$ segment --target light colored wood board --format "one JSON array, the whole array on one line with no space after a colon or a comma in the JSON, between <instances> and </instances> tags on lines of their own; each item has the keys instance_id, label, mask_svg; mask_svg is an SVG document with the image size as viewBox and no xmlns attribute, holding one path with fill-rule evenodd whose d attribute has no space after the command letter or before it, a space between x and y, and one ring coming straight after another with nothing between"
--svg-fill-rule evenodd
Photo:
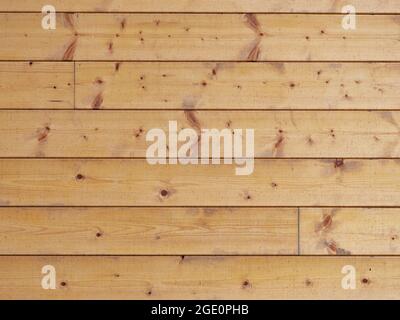
<instances>
[{"instance_id":1,"label":"light colored wood board","mask_svg":"<svg viewBox=\"0 0 400 320\"><path fill-rule=\"evenodd\" d=\"M83 62L76 65L76 108L123 109L174 109L178 108L195 109L394 109L399 108L400 76L400 63L282 63L276 62L256 64L252 63L170 62L166 63L152 62L148 63L126 62Z\"/></svg>"},{"instance_id":2,"label":"light colored wood board","mask_svg":"<svg viewBox=\"0 0 400 320\"><path fill-rule=\"evenodd\" d=\"M2 159L0 163L0 204L6 206L243 206L400 206L400 192L398 186L400 179L400 164L399 160L269 160L255 160L254 174L246 176L235 175L238 166L225 164L217 165L149 165L146 160L57 160Z\"/></svg>"},{"instance_id":3,"label":"light colored wood board","mask_svg":"<svg viewBox=\"0 0 400 320\"><path fill-rule=\"evenodd\" d=\"M301 253L309 255L317 254L346 255L391 255L398 254L400 249L399 242L399 237L400 231L399 227L400 213L399 209L379 208L305 208L300 210L300 229Z\"/></svg>"},{"instance_id":4,"label":"light colored wood board","mask_svg":"<svg viewBox=\"0 0 400 320\"><path fill-rule=\"evenodd\" d=\"M146 158L146 151L153 142L146 142L146 136L151 129L160 128L168 133L169 121L177 121L178 129L191 128L198 131L215 128L221 130L229 128L233 134L230 138L234 140L234 129L255 129L255 157L260 158L289 158L293 157L308 158L331 157L352 158L381 158L400 157L400 147L398 142L400 119L400 112L378 111L374 112L362 111L195 111L188 110L184 111L63 111L40 110L28 111L2 110L0 114L0 132L3 138L0 142L0 156L5 157L59 157L74 158L91 157L96 158L107 157ZM224 153L224 142L221 138L221 157Z\"/></svg>"},{"instance_id":5,"label":"light colored wood board","mask_svg":"<svg viewBox=\"0 0 400 320\"><path fill-rule=\"evenodd\" d=\"M399 25L400 21L398 15L362 15L358 17L357 29L350 31L342 29L342 17L338 15L270 14L88 14L59 14L57 30L44 30L41 25L42 15L37 13L1 13L0 18L0 35L4 41L0 49L0 59L15 60L31 59L50 60L163 60L167 61L188 60L194 61L198 60L217 61L225 60L246 61L269 61L273 60L288 61L298 60L313 61L396 61L400 59Z\"/></svg>"},{"instance_id":6,"label":"light colored wood board","mask_svg":"<svg viewBox=\"0 0 400 320\"><path fill-rule=\"evenodd\" d=\"M349 5L349 1L341 0L252 0L171 0L166 1L150 0L111 0L107 1L101 0L84 0L80 1L72 0L52 0L51 3L58 11L91 12L294 12L323 13L341 13L343 6ZM356 8L358 13L400 13L400 5L397 0L352 0L351 4ZM16 11L20 12L31 11L41 12L43 4L43 2L38 0L2 0L0 4L0 11Z\"/></svg>"},{"instance_id":7,"label":"light colored wood board","mask_svg":"<svg viewBox=\"0 0 400 320\"><path fill-rule=\"evenodd\" d=\"M41 108L49 108L53 109L64 108L74 108L74 64L70 62L0 62L0 109L13 109L26 108L30 109Z\"/></svg>"},{"instance_id":8,"label":"light colored wood board","mask_svg":"<svg viewBox=\"0 0 400 320\"><path fill-rule=\"evenodd\" d=\"M153 299L157 300L174 299L400 299L400 257L237 257L209 256L195 257L191 256L181 257L170 256L136 257L28 257L2 256L0 260L0 299L137 299L144 300ZM44 290L41 286L42 276L41 269L48 264L56 268L57 290ZM354 266L356 271L356 290L344 290L341 285L343 277L342 268L347 265Z\"/></svg>"},{"instance_id":9,"label":"light colored wood board","mask_svg":"<svg viewBox=\"0 0 400 320\"><path fill-rule=\"evenodd\" d=\"M182 255L215 254L232 255L297 254L298 242L297 209L269 208L211 208L0 208L0 254L16 254L65 255L75 254L122 255L164 255L169 254Z\"/></svg>"}]
</instances>

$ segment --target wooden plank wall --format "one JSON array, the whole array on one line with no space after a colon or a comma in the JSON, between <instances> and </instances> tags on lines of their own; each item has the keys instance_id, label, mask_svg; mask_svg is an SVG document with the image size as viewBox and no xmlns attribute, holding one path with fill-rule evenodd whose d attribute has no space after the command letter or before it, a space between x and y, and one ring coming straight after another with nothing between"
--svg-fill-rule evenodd
<instances>
[{"instance_id":1,"label":"wooden plank wall","mask_svg":"<svg viewBox=\"0 0 400 320\"><path fill-rule=\"evenodd\" d=\"M352 0L357 12L357 30L342 29L342 7L349 3L339 0L179 0L161 1L139 0L52 0L57 12L57 29L43 30L41 0L1 0L0 5L0 249L0 299L370 299L400 299L400 31L400 2L396 0ZM179 128L255 129L255 154L253 175L235 176L236 164L190 165L149 165L146 160L146 134L153 128L167 129L169 120L177 121ZM58 270L55 291L41 288L42 268L50 264ZM341 288L343 266L355 266L357 285L355 291Z\"/></svg>"}]
</instances>

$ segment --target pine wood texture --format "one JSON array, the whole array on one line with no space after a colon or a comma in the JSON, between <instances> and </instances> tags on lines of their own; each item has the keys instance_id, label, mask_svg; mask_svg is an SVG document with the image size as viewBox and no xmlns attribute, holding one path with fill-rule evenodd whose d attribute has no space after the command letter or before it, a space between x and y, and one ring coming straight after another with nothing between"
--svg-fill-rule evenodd
<instances>
[{"instance_id":1,"label":"pine wood texture","mask_svg":"<svg viewBox=\"0 0 400 320\"><path fill-rule=\"evenodd\" d=\"M38 254L43 255L60 254L69 255L73 254L122 255L164 255L168 254L183 255L197 254L222 255L236 255L297 254L298 246L297 242L298 234L297 226L298 218L297 209L270 208L0 208L0 254Z\"/></svg>"},{"instance_id":2,"label":"pine wood texture","mask_svg":"<svg viewBox=\"0 0 400 320\"><path fill-rule=\"evenodd\" d=\"M400 113L385 111L374 112L362 111L250 111L163 111L51 111L47 110L21 111L0 111L0 130L6 139L0 139L0 154L4 157L31 157L42 158L49 157L80 158L84 157L101 158L119 157L128 158L145 158L147 149L151 143L146 140L147 132L153 128L161 128L167 133L169 121L176 121L180 129L193 127L199 134L202 129L230 129L233 137L235 129L250 128L255 130L255 157L260 158L335 158L385 158L400 157L399 133ZM221 157L223 156L224 144L221 138Z\"/></svg>"},{"instance_id":3,"label":"pine wood texture","mask_svg":"<svg viewBox=\"0 0 400 320\"><path fill-rule=\"evenodd\" d=\"M250 0L170 0L166 1L150 0L83 0L79 1L73 0L52 0L51 3L58 11L101 12L212 12L219 12L223 13L230 12L287 12L328 13L341 13L343 7L350 3L344 0ZM358 13L400 13L400 5L397 0L352 0L351 4L356 8ZM43 4L43 2L38 0L3 0L0 4L0 11L12 11L23 12L32 11L41 12Z\"/></svg>"},{"instance_id":4,"label":"pine wood texture","mask_svg":"<svg viewBox=\"0 0 400 320\"><path fill-rule=\"evenodd\" d=\"M347 31L342 28L342 19L341 15L267 14L86 14L58 14L57 30L44 30L41 25L42 15L37 13L0 13L0 35L3 41L0 51L0 60L135 60L146 61L150 60L173 61L186 60L223 61L228 60L243 61L395 61L400 59L400 42L398 41L399 19L397 15L359 15L356 30Z\"/></svg>"},{"instance_id":5,"label":"pine wood texture","mask_svg":"<svg viewBox=\"0 0 400 320\"><path fill-rule=\"evenodd\" d=\"M301 241L300 245L302 254L358 255L398 255L399 251L399 209L351 208L303 208L300 213L300 237Z\"/></svg>"},{"instance_id":6,"label":"pine wood texture","mask_svg":"<svg viewBox=\"0 0 400 320\"><path fill-rule=\"evenodd\" d=\"M320 160L256 160L254 174L246 176L235 176L235 165L151 165L144 160L4 160L0 161L0 187L2 191L0 201L1 205L18 206L200 206L400 206L400 192L398 187L400 174L399 160L354 160L332 159Z\"/></svg>"},{"instance_id":7,"label":"pine wood texture","mask_svg":"<svg viewBox=\"0 0 400 320\"><path fill-rule=\"evenodd\" d=\"M194 257L190 256L151 257L22 257L2 256L0 260L0 299L140 299L144 300L189 299L393 299L399 299L400 257L317 257L237 257L215 256ZM57 290L44 290L39 286L42 278L41 270L44 265L53 265L57 271ZM356 290L344 290L341 285L343 276L342 267L351 264L358 270L356 277Z\"/></svg>"},{"instance_id":8,"label":"pine wood texture","mask_svg":"<svg viewBox=\"0 0 400 320\"><path fill-rule=\"evenodd\" d=\"M56 30L43 30L41 0L1 0L0 5L0 243L0 299L400 299L400 210L400 0L257 0L51 0L57 12ZM235 134L235 129L255 129L255 151L254 172L248 176L235 175L244 164L197 164L150 165L146 159L147 133L157 127L168 133L168 121L176 121L179 129L192 128L198 133L214 128ZM55 266L57 290L44 290L41 285L43 265ZM342 7L351 3L357 11L355 30L344 30ZM356 290L342 289L343 266L355 266Z\"/></svg>"},{"instance_id":9,"label":"pine wood texture","mask_svg":"<svg viewBox=\"0 0 400 320\"><path fill-rule=\"evenodd\" d=\"M27 62L0 62L0 109L66 109L74 109L74 68L73 63L62 62L58 63L46 62L35 62L29 61Z\"/></svg>"},{"instance_id":10,"label":"pine wood texture","mask_svg":"<svg viewBox=\"0 0 400 320\"><path fill-rule=\"evenodd\" d=\"M400 88L400 65L396 63L284 63L277 62L265 63L214 63L210 62L204 63L173 62L167 63L120 62L110 63L89 62L76 64L76 108L93 109L176 109L180 108L191 109L345 109L400 109L398 104Z\"/></svg>"}]
</instances>

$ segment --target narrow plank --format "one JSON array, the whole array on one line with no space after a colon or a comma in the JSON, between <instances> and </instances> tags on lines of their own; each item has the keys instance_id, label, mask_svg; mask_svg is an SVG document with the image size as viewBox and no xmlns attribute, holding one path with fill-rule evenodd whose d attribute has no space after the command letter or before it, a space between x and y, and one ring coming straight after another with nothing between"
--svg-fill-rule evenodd
<instances>
[{"instance_id":1,"label":"narrow plank","mask_svg":"<svg viewBox=\"0 0 400 320\"><path fill-rule=\"evenodd\" d=\"M336 208L332 209L326 208L305 208L300 210L300 225L301 253L310 255L317 254L346 255L353 254L362 255L371 255L398 254L400 250L399 241L400 230L398 226L400 220L399 209L379 208L354 208L350 209L344 208Z\"/></svg>"},{"instance_id":2,"label":"narrow plank","mask_svg":"<svg viewBox=\"0 0 400 320\"><path fill-rule=\"evenodd\" d=\"M27 108L31 109L38 108L49 108L53 109L64 108L74 108L74 68L73 63L63 62L56 63L48 62L0 62L0 109L9 108L17 109L22 108Z\"/></svg>"},{"instance_id":3,"label":"narrow plank","mask_svg":"<svg viewBox=\"0 0 400 320\"><path fill-rule=\"evenodd\" d=\"M400 282L400 257L354 257L350 258L314 257L236 257L209 256L197 257L190 256L182 257L63 257L26 257L4 256L0 258L0 299L7 299L150 299L160 300L169 299L399 299ZM42 275L41 270L44 265L53 265L56 269L57 290L43 290L41 286ZM354 265L356 272L356 290L344 290L341 285L344 275L341 271L345 265Z\"/></svg>"},{"instance_id":4,"label":"narrow plank","mask_svg":"<svg viewBox=\"0 0 400 320\"><path fill-rule=\"evenodd\" d=\"M326 13L330 12L339 13L342 11L342 7L348 5L349 1L341 0L254 0L250 1L246 0L171 0L167 1L149 0L110 0L106 1L102 0L84 0L80 1L70 0L52 0L51 3L60 12L64 11L85 12L251 12L291 12ZM400 6L397 0L352 0L351 4L356 8L358 13L400 13ZM20 12L33 11L40 12L44 2L37 0L21 0L17 1L9 0L2 0L0 4L0 11L15 11Z\"/></svg>"},{"instance_id":5,"label":"narrow plank","mask_svg":"<svg viewBox=\"0 0 400 320\"><path fill-rule=\"evenodd\" d=\"M328 157L355 158L383 158L400 157L400 147L398 143L400 116L400 112L336 111L207 111L96 111L26 111L2 110L0 114L0 132L4 139L0 139L0 156L5 157L54 157L79 158L83 157L100 158L105 157L142 158L146 157L146 151L153 142L146 142L146 135L152 128L162 128L167 134L169 121L177 121L179 129L192 128L199 132L203 129L231 129L233 139L233 129L255 129L255 157L260 158L289 158L293 157L310 158ZM222 140L221 145L221 155L223 155L224 145Z\"/></svg>"},{"instance_id":6,"label":"narrow plank","mask_svg":"<svg viewBox=\"0 0 400 320\"><path fill-rule=\"evenodd\" d=\"M253 175L235 176L237 165L149 165L146 160L50 160L2 159L0 163L0 204L4 206L239 206L374 206L379 207L400 205L400 191L397 186L400 182L400 160L255 160Z\"/></svg>"},{"instance_id":7,"label":"narrow plank","mask_svg":"<svg viewBox=\"0 0 400 320\"><path fill-rule=\"evenodd\" d=\"M194 61L198 60L219 61L224 60L247 61L269 61L273 60L288 61L298 60L315 61L396 61L400 59L399 20L398 15L359 15L357 29L350 32L342 29L342 19L341 15L245 14L118 14L59 14L57 30L44 30L41 26L42 15L37 13L1 13L0 18L0 35L4 41L0 49L0 59L15 60L132 60L163 60L167 61L186 60Z\"/></svg>"},{"instance_id":8,"label":"narrow plank","mask_svg":"<svg viewBox=\"0 0 400 320\"><path fill-rule=\"evenodd\" d=\"M399 108L398 104L400 88L400 63L280 63L276 62L266 63L193 63L187 62L173 63L97 62L77 63L76 76L76 103L78 108L125 109L174 109L178 108L217 109L394 109Z\"/></svg>"},{"instance_id":9,"label":"narrow plank","mask_svg":"<svg viewBox=\"0 0 400 320\"><path fill-rule=\"evenodd\" d=\"M297 254L297 239L298 235L297 224L297 209L267 208L260 209L254 208L117 208L0 208L0 254L14 254L67 255L71 254L128 255L166 255L215 254L224 255L239 254L243 255L286 254Z\"/></svg>"}]
</instances>

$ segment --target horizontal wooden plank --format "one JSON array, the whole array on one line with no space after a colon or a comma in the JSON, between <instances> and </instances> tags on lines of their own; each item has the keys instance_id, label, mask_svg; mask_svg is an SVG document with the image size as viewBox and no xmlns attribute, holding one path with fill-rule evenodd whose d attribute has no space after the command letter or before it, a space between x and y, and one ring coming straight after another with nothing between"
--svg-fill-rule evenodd
<instances>
[{"instance_id":1,"label":"horizontal wooden plank","mask_svg":"<svg viewBox=\"0 0 400 320\"><path fill-rule=\"evenodd\" d=\"M194 165L149 165L146 160L50 160L2 159L0 163L0 204L4 206L189 206L379 206L400 206L400 191L398 187L400 180L400 160L255 160L253 174L245 176L235 175L237 168L243 166L234 164ZM247 163L247 168L251 169L251 163Z\"/></svg>"},{"instance_id":2,"label":"horizontal wooden plank","mask_svg":"<svg viewBox=\"0 0 400 320\"><path fill-rule=\"evenodd\" d=\"M150 0L110 0L106 1L102 0L52 0L51 4L59 11L102 12L212 12L307 12L311 13L328 12L333 12L340 13L343 7L350 3L344 0L254 0L250 1L246 0L170 0L166 1ZM374 13L400 13L400 5L397 0L352 0L351 3L357 10L357 12ZM35 0L2 0L0 4L0 11L33 11L40 12L43 5L43 1Z\"/></svg>"},{"instance_id":3,"label":"horizontal wooden plank","mask_svg":"<svg viewBox=\"0 0 400 320\"><path fill-rule=\"evenodd\" d=\"M154 299L158 300L169 299L400 299L400 257L395 257L318 257L232 257L210 256L196 257L190 256L180 257L45 257L16 257L2 256L0 260L0 299ZM55 266L57 290L45 290L41 288L42 268L47 265ZM342 279L346 276L341 271L345 265L354 266L356 273L356 290L346 290L342 288Z\"/></svg>"},{"instance_id":4,"label":"horizontal wooden plank","mask_svg":"<svg viewBox=\"0 0 400 320\"><path fill-rule=\"evenodd\" d=\"M120 109L172 109L181 108L211 109L215 108L222 109L394 109L399 108L398 102L400 94L400 64L396 63L263 63L194 63L186 62L154 63L118 62L114 63L87 62L77 63L76 74L76 100L77 108Z\"/></svg>"},{"instance_id":5,"label":"horizontal wooden plank","mask_svg":"<svg viewBox=\"0 0 400 320\"><path fill-rule=\"evenodd\" d=\"M74 67L73 63L67 62L54 63L50 62L0 62L0 109L9 108L17 109L22 108L27 108L31 109L40 108L49 108L53 109L64 108L74 108Z\"/></svg>"},{"instance_id":6,"label":"horizontal wooden plank","mask_svg":"<svg viewBox=\"0 0 400 320\"><path fill-rule=\"evenodd\" d=\"M400 228L399 230L400 213L399 209L369 208L336 208L332 209L326 208L305 208L300 210L300 226L301 254L317 254L346 255L352 254L379 255L389 254L388 255L398 254L400 249L399 242Z\"/></svg>"},{"instance_id":7,"label":"horizontal wooden plank","mask_svg":"<svg viewBox=\"0 0 400 320\"><path fill-rule=\"evenodd\" d=\"M0 50L0 59L5 60L120 60L164 60L168 61L187 60L196 60L219 61L224 60L247 61L269 61L273 60L286 61L300 60L311 61L395 61L400 60L399 19L398 15L359 15L357 22L357 29L350 31L342 29L342 19L341 15L245 14L118 14L58 14L57 30L44 30L41 25L42 14L37 13L1 13L0 18L0 35L3 40Z\"/></svg>"},{"instance_id":8,"label":"horizontal wooden plank","mask_svg":"<svg viewBox=\"0 0 400 320\"><path fill-rule=\"evenodd\" d=\"M167 134L169 121L177 121L179 129L192 128L199 132L203 129L231 129L233 138L233 129L255 129L255 157L260 158L280 158L301 157L305 158L332 157L346 158L355 157L380 158L400 157L400 149L398 144L400 117L400 112L336 111L209 111L96 111L9 111L2 110L0 114L0 132L3 138L0 142L0 156L5 157L95 157L115 157L142 158L146 157L146 151L153 142L146 142L146 136L152 128L162 128ZM225 144L221 141L221 157Z\"/></svg>"},{"instance_id":9,"label":"horizontal wooden plank","mask_svg":"<svg viewBox=\"0 0 400 320\"><path fill-rule=\"evenodd\" d=\"M150 208L0 208L0 254L25 254L58 255L81 254L143 255L168 254L182 255L197 254L240 254L244 255L259 254L297 254L298 245L297 241L298 233L297 224L298 218L297 209L265 208Z\"/></svg>"}]
</instances>

